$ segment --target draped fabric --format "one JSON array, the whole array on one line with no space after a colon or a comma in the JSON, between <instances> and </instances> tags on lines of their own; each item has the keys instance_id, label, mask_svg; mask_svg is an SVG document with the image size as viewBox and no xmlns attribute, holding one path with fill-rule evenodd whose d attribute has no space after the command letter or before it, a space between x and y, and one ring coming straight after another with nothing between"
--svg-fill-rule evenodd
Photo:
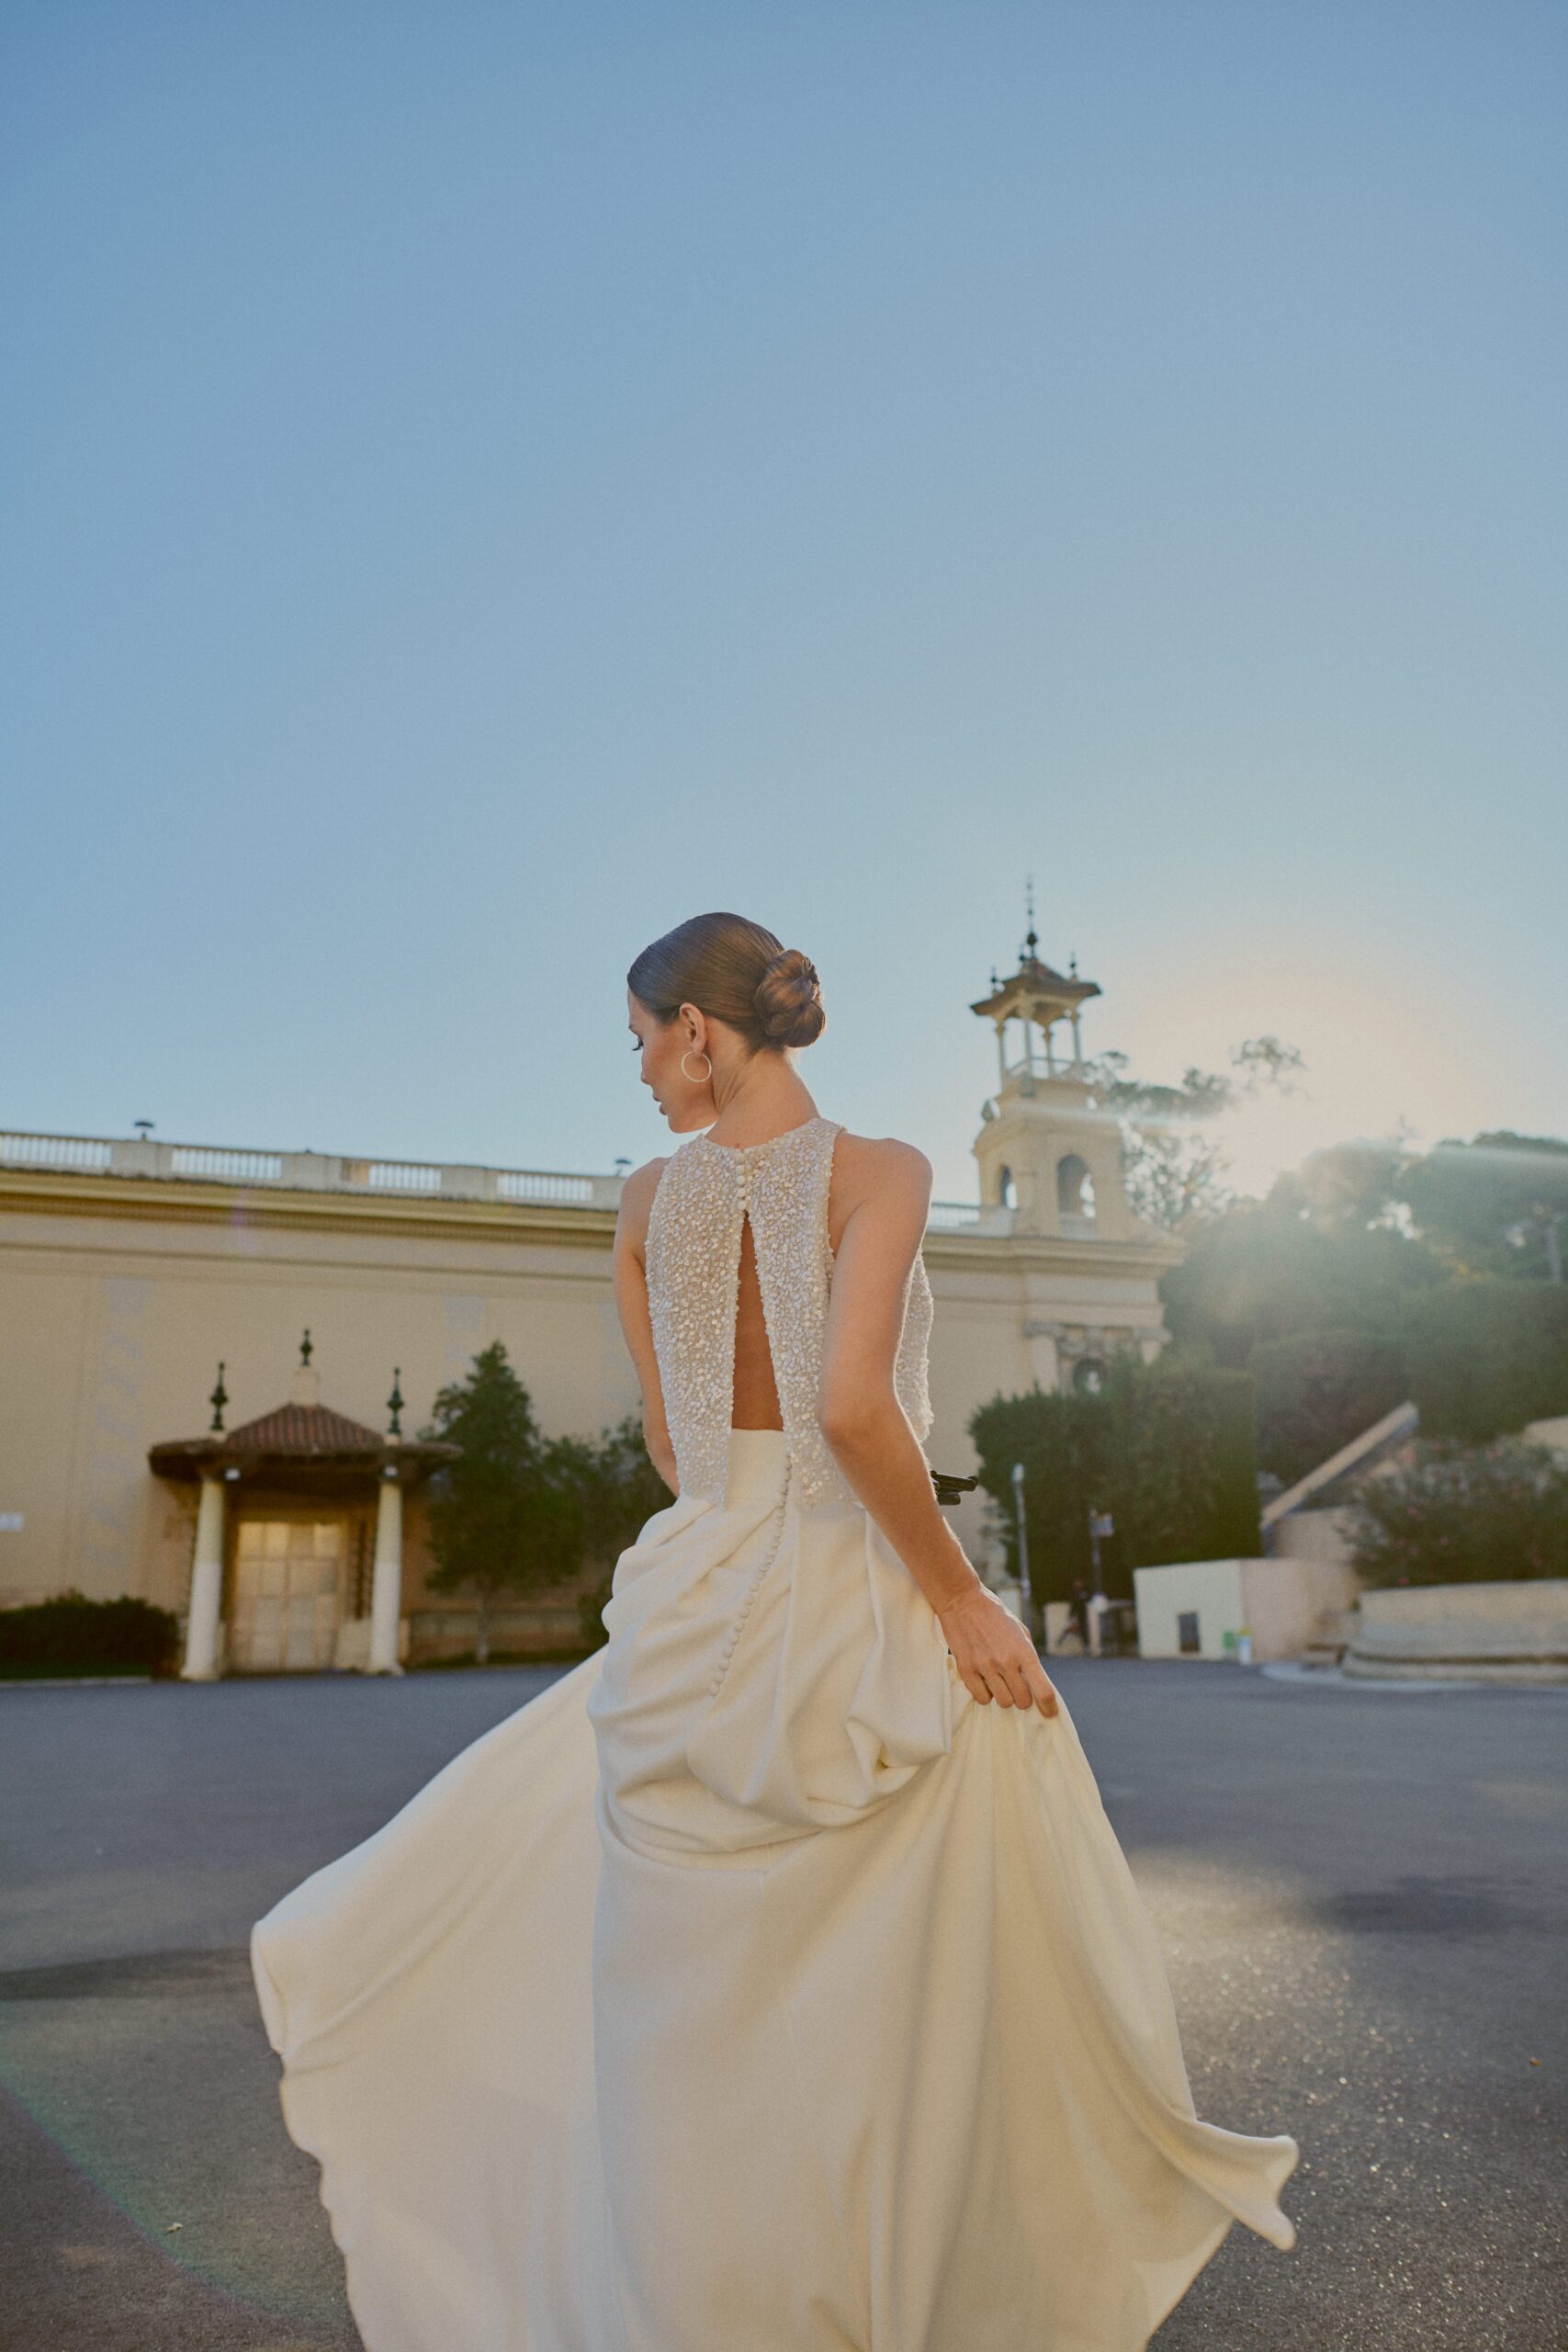
<instances>
[{"instance_id":1,"label":"draped fabric","mask_svg":"<svg viewBox=\"0 0 1568 2352\"><path fill-rule=\"evenodd\" d=\"M914 1581L859 1504L802 1505L784 1431L729 1430L724 1500L686 1494L649 1520L616 1565L604 1647L457 1757L378 1834L293 1890L254 1928L252 1956L291 2133L313 2155L367 2352L1136 2352L1237 2221L1282 2249L1296 2236L1278 2198L1300 2154L1291 2136L1247 2137L1196 2117L1160 1951L1064 1701L1055 1718L973 1700Z\"/></svg>"}]
</instances>

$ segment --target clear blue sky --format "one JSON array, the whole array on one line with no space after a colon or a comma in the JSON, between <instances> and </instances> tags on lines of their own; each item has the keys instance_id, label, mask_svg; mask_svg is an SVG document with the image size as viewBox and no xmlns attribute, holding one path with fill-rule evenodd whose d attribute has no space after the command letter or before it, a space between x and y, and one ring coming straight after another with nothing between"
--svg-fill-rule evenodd
<instances>
[{"instance_id":1,"label":"clear blue sky","mask_svg":"<svg viewBox=\"0 0 1568 2352\"><path fill-rule=\"evenodd\" d=\"M1568 17L1512 0L885 5L92 5L36 0L7 10L2 43L0 725L6 784L3 1122L116 1134L144 1115L167 1137L585 1168L668 1147L624 1031L624 970L647 939L696 910L738 908L816 956L831 1024L801 1068L829 1114L927 1148L944 1196L974 1193L969 1148L994 1058L967 1005L1016 955L1032 871L1044 952L1101 982L1087 1038L1163 1077L1270 1029L1306 1053L1312 1093L1275 1153L1406 1119L1426 1135L1568 1125L1564 989Z\"/></svg>"}]
</instances>

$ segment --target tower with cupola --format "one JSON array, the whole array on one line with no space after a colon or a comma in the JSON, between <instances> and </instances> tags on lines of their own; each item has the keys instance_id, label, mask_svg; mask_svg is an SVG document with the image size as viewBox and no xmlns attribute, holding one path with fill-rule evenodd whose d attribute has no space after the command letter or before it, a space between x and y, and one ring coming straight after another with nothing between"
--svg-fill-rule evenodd
<instances>
[{"instance_id":1,"label":"tower with cupola","mask_svg":"<svg viewBox=\"0 0 1568 2352\"><path fill-rule=\"evenodd\" d=\"M982 1127L973 1148L979 1166L981 1207L1010 1209L1013 1232L1072 1240L1116 1242L1133 1239L1140 1229L1126 1197L1118 1121L1094 1101L1082 1047L1080 1018L1083 1006L1102 993L1096 983L1079 977L1075 956L1064 975L1040 958L1031 891L1028 929L1016 972L1000 981L993 968L991 992L971 1005L974 1012L993 1022L997 1032L998 1089L982 1107Z\"/></svg>"}]
</instances>

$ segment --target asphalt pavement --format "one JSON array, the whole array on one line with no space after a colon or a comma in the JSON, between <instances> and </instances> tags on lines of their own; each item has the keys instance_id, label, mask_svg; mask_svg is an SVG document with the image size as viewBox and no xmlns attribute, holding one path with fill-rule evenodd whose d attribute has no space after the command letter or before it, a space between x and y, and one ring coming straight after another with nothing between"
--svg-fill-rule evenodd
<instances>
[{"instance_id":1,"label":"asphalt pavement","mask_svg":"<svg viewBox=\"0 0 1568 2352\"><path fill-rule=\"evenodd\" d=\"M1052 1662L1163 1942L1199 2112L1241 2132L1292 2132L1304 2153L1282 2199L1301 2235L1288 2255L1236 2227L1155 2340L1163 2352L1559 2352L1568 2347L1568 1690L1365 1689L1224 1665L1072 1659ZM337 2352L357 2345L310 2161L288 2142L245 1954L249 1927L288 1886L376 1828L459 1748L534 1696L559 1669L496 1669L367 1680L340 1676L126 1688L0 1688L0 2342L6 2352ZM1051 2352L1048 2315L1021 2329L1017 2352Z\"/></svg>"}]
</instances>

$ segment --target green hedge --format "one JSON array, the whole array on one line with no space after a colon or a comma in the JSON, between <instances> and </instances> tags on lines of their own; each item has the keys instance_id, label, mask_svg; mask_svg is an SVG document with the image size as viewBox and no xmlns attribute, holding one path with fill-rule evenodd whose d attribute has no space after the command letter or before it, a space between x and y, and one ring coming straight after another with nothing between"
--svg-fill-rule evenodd
<instances>
[{"instance_id":1,"label":"green hedge","mask_svg":"<svg viewBox=\"0 0 1568 2352\"><path fill-rule=\"evenodd\" d=\"M1257 1556L1260 1541L1254 1383L1249 1374L1225 1369L1183 1366L1167 1358L1149 1367L1127 1358L1113 1365L1107 1391L1115 1438L1112 1503L1128 1567L1201 1559Z\"/></svg>"},{"instance_id":2,"label":"green hedge","mask_svg":"<svg viewBox=\"0 0 1568 2352\"><path fill-rule=\"evenodd\" d=\"M1423 1434L1480 1443L1532 1421L1568 1413L1568 1285L1490 1277L1455 1282L1406 1305L1404 1335L1411 1398L1419 1408Z\"/></svg>"},{"instance_id":3,"label":"green hedge","mask_svg":"<svg viewBox=\"0 0 1568 2352\"><path fill-rule=\"evenodd\" d=\"M178 1653L178 1621L174 1613L130 1596L94 1602L74 1590L49 1601L0 1611L0 1679L128 1673L159 1676L174 1673Z\"/></svg>"},{"instance_id":4,"label":"green hedge","mask_svg":"<svg viewBox=\"0 0 1568 2352\"><path fill-rule=\"evenodd\" d=\"M1346 1328L1300 1333L1253 1348L1250 1366L1257 1388L1258 1451L1259 1465L1290 1487L1407 1399L1409 1389L1405 1351L1397 1337L1359 1329Z\"/></svg>"},{"instance_id":5,"label":"green hedge","mask_svg":"<svg viewBox=\"0 0 1568 2352\"><path fill-rule=\"evenodd\" d=\"M1107 1509L1110 1491L1110 1413L1104 1396L1043 1393L1037 1388L1016 1396L998 1396L974 1414L968 1427L978 1455L981 1487L998 1505L1010 1570L1016 1577L1018 1563L1011 1471L1014 1462L1022 1462L1032 1585L1037 1600L1068 1599L1075 1580L1090 1578L1091 1560L1087 1518L1090 1508Z\"/></svg>"},{"instance_id":6,"label":"green hedge","mask_svg":"<svg viewBox=\"0 0 1568 2352\"><path fill-rule=\"evenodd\" d=\"M1076 1581L1092 1578L1089 1510L1112 1513L1117 1535L1101 1551L1102 1579L1108 1595L1131 1597L1131 1570L1139 1566L1257 1555L1259 1538L1253 1385L1249 1375L1229 1370L1140 1362L1125 1356L1113 1363L1104 1391L1096 1396L1033 1391L992 1399L973 1416L968 1428L980 1460L980 1484L996 1504L1010 1567L1017 1570L1011 1464L1022 1462L1032 1582L1037 1600L1066 1600Z\"/></svg>"}]
</instances>

